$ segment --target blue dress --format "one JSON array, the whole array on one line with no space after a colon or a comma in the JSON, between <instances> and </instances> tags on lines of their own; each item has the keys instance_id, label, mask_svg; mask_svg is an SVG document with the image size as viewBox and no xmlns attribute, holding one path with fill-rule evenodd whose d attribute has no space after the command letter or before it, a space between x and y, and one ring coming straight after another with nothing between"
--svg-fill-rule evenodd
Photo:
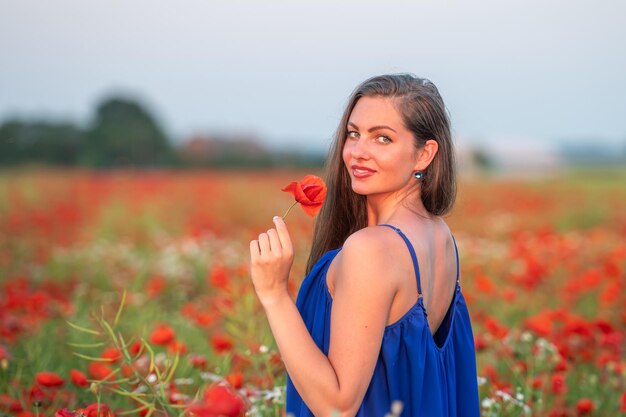
<instances>
[{"instance_id":1,"label":"blue dress","mask_svg":"<svg viewBox=\"0 0 626 417\"><path fill-rule=\"evenodd\" d=\"M418 291L418 300L399 320L385 328L381 348L371 381L356 416L381 417L390 412L392 402L399 399L403 404L402 417L478 417L480 413L474 341L470 318L464 297L460 289L458 249L454 238L457 266L457 279L453 299L440 326L435 334L431 334L423 301L417 258L411 243L400 229L388 224L381 224L393 228L406 242L411 255L416 275ZM303 281L296 300L297 307L314 341L324 354L328 356L330 337L330 323L332 300L326 284L326 272L332 260L342 248L326 252L312 268ZM313 416L287 374L286 397L286 411L296 417Z\"/></svg>"}]
</instances>

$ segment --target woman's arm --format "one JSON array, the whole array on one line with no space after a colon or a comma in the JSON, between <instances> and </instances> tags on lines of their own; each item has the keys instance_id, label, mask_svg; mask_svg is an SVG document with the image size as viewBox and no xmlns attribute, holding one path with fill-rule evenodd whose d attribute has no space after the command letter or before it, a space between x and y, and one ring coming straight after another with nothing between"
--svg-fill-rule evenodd
<instances>
[{"instance_id":1,"label":"woman's arm","mask_svg":"<svg viewBox=\"0 0 626 417\"><path fill-rule=\"evenodd\" d=\"M398 270L391 261L384 233L380 228L366 228L349 237L336 258L335 275L329 350L328 357L319 349L311 337L295 305L287 291L287 281L293 258L293 249L285 223L280 217L274 219L276 228L260 235L259 240L250 242L251 256L251 274L255 289L263 306L283 361L294 385L309 408L316 416L330 416L334 409L342 416L355 416L370 382L379 353L392 301L397 289L393 276Z\"/></svg>"}]
</instances>

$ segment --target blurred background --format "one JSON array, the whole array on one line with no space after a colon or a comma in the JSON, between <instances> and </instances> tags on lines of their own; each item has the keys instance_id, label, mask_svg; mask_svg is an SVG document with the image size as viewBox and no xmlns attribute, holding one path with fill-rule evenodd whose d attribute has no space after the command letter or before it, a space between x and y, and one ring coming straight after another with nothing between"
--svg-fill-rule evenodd
<instances>
[{"instance_id":1,"label":"blurred background","mask_svg":"<svg viewBox=\"0 0 626 417\"><path fill-rule=\"evenodd\" d=\"M227 167L321 166L348 95L357 84L373 75L391 72L410 72L436 83L449 109L462 169L489 168L492 172L553 170L571 164L596 166L623 164L626 158L626 122L623 98L626 94L626 27L622 23L626 5L620 1L539 1L393 2L385 4L358 1L301 3L235 1L222 3L192 1L155 3L145 0L127 2L37 1L2 1L0 18L0 164L4 167L31 163L68 166L109 167Z\"/></svg>"}]
</instances>

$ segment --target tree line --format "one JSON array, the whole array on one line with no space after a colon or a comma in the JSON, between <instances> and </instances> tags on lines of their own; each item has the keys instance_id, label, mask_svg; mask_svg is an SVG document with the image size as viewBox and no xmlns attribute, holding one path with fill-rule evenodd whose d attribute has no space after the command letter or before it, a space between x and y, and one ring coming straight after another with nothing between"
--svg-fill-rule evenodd
<instances>
[{"instance_id":1,"label":"tree line","mask_svg":"<svg viewBox=\"0 0 626 417\"><path fill-rule=\"evenodd\" d=\"M119 97L110 97L98 104L93 119L85 128L70 122L36 121L14 118L6 120L0 125L0 168L30 164L36 164L73 167L88 167L101 169L123 167L149 168L164 167L219 167L322 166L323 156L292 153L278 155L268 152L259 144L255 144L253 152L239 152L241 142L207 138L201 139L208 144L215 142L220 146L205 146L198 151L189 152L184 143L180 146L174 146L155 118L139 103L131 99ZM199 139L195 138L196 146Z\"/></svg>"}]
</instances>

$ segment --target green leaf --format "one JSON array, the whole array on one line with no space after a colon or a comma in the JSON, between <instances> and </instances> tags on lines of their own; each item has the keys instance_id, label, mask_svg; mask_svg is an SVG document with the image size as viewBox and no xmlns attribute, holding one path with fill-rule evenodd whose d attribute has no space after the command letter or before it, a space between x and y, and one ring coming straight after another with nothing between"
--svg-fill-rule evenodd
<instances>
[{"instance_id":1,"label":"green leaf","mask_svg":"<svg viewBox=\"0 0 626 417\"><path fill-rule=\"evenodd\" d=\"M130 378L122 378L122 379L107 381L105 382L108 384L119 384L127 382L131 380Z\"/></svg>"},{"instance_id":2,"label":"green leaf","mask_svg":"<svg viewBox=\"0 0 626 417\"><path fill-rule=\"evenodd\" d=\"M173 376L179 363L180 356L178 352L177 352L172 365L167 376L166 377L164 382L169 383Z\"/></svg>"},{"instance_id":3,"label":"green leaf","mask_svg":"<svg viewBox=\"0 0 626 417\"><path fill-rule=\"evenodd\" d=\"M111 327L105 320L102 320L101 323L102 325L106 330L108 332L111 339L115 345L119 345L116 336Z\"/></svg>"},{"instance_id":4,"label":"green leaf","mask_svg":"<svg viewBox=\"0 0 626 417\"><path fill-rule=\"evenodd\" d=\"M101 333L97 331L83 327L77 325L66 320L67 323L73 328L80 331L90 334L97 335L101 335Z\"/></svg>"},{"instance_id":5,"label":"green leaf","mask_svg":"<svg viewBox=\"0 0 626 417\"><path fill-rule=\"evenodd\" d=\"M117 389L109 388L109 390L120 395L134 397L144 397L148 395L144 393L135 393L122 389Z\"/></svg>"},{"instance_id":6,"label":"green leaf","mask_svg":"<svg viewBox=\"0 0 626 417\"><path fill-rule=\"evenodd\" d=\"M67 345L77 348L96 348L105 346L105 342L89 343L74 343L68 342Z\"/></svg>"},{"instance_id":7,"label":"green leaf","mask_svg":"<svg viewBox=\"0 0 626 417\"><path fill-rule=\"evenodd\" d=\"M150 345L146 343L146 342L143 338L141 339L144 344L150 355L150 365L149 372L152 372L156 367L154 361L154 352Z\"/></svg>"},{"instance_id":8,"label":"green leaf","mask_svg":"<svg viewBox=\"0 0 626 417\"><path fill-rule=\"evenodd\" d=\"M120 351L121 349L123 355L127 362L132 362L132 358L129 351L128 352L128 348L131 344L132 343L126 344L126 343L121 332L118 332L118 336L120 343Z\"/></svg>"},{"instance_id":9,"label":"green leaf","mask_svg":"<svg viewBox=\"0 0 626 417\"><path fill-rule=\"evenodd\" d=\"M155 409L156 408L152 408L148 410L148 412L145 417L151 417L152 415L153 413L154 415Z\"/></svg>"},{"instance_id":10,"label":"green leaf","mask_svg":"<svg viewBox=\"0 0 626 417\"><path fill-rule=\"evenodd\" d=\"M114 321L113 327L116 327L118 323L120 317L125 303L126 294L126 290L125 288L122 295L122 299L116 315Z\"/></svg>"},{"instance_id":11,"label":"green leaf","mask_svg":"<svg viewBox=\"0 0 626 417\"><path fill-rule=\"evenodd\" d=\"M81 354L76 352L72 352L74 355L86 360L93 361L101 362L105 362L109 363L113 362L113 360L109 358L94 357L86 355Z\"/></svg>"},{"instance_id":12,"label":"green leaf","mask_svg":"<svg viewBox=\"0 0 626 417\"><path fill-rule=\"evenodd\" d=\"M146 408L145 404L141 406L131 410L121 411L116 411L115 414L118 415L126 415L131 414L138 413Z\"/></svg>"}]
</instances>

